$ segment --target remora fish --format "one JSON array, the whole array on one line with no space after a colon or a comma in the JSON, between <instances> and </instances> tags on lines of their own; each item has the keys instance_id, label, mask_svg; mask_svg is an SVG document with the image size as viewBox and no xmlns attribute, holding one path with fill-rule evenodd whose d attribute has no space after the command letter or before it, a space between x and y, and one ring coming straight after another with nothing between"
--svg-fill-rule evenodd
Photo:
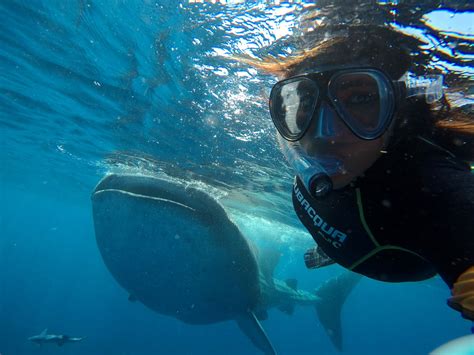
<instances>
[{"instance_id":1,"label":"remora fish","mask_svg":"<svg viewBox=\"0 0 474 355\"><path fill-rule=\"evenodd\" d=\"M290 280L284 282L273 278L273 270L279 258L261 256L258 260L255 250L228 216L223 207L206 192L178 182L152 177L132 175L109 175L99 182L92 195L93 214L97 244L105 264L118 283L130 294L130 300L139 301L154 311L173 317L190 324L207 324L230 320L236 320L239 327L257 347L267 354L277 354L259 321L267 318L267 310L274 306L285 312L292 313L295 305L310 305L315 307L319 318L335 346L341 350L342 340L340 312L345 299L360 278L359 274L347 273L328 281L318 289L315 294L297 289L296 281Z\"/></svg>"},{"instance_id":2,"label":"remora fish","mask_svg":"<svg viewBox=\"0 0 474 355\"><path fill-rule=\"evenodd\" d=\"M35 335L27 339L41 346L42 344L47 343L53 343L59 345L57 346L61 346L66 343L70 343L82 341L85 337L72 337L65 335L63 335L47 334L48 329L44 329L39 335Z\"/></svg>"}]
</instances>

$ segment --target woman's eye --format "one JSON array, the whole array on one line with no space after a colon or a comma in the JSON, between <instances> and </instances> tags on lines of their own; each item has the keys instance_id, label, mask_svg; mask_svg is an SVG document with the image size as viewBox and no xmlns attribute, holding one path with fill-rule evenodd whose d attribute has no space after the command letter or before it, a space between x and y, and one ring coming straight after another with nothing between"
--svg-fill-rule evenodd
<instances>
[{"instance_id":1,"label":"woman's eye","mask_svg":"<svg viewBox=\"0 0 474 355\"><path fill-rule=\"evenodd\" d=\"M307 107L311 105L312 104L312 100L310 98L306 97L302 98L300 98L300 106L305 107Z\"/></svg>"}]
</instances>

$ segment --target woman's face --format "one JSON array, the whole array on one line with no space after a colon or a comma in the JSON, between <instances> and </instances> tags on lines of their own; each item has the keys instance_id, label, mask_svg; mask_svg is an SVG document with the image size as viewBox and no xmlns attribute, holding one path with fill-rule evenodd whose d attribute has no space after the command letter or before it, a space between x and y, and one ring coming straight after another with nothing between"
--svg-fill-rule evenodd
<instances>
[{"instance_id":1,"label":"woman's face","mask_svg":"<svg viewBox=\"0 0 474 355\"><path fill-rule=\"evenodd\" d=\"M305 152L305 153L312 157L325 158L329 158L333 161L337 161L338 168L336 172L331 174L334 189L338 189L344 187L357 177L363 174L380 156L388 140L388 131L376 139L370 140L361 139L354 134L328 103L323 101L320 107L313 117L310 125L304 136L298 141ZM378 103L361 102L356 100L358 94L347 92L347 98L352 94L357 105L357 117L361 122L365 121L371 112ZM302 68L301 73L310 71ZM343 92L340 97L345 97Z\"/></svg>"},{"instance_id":2,"label":"woman's face","mask_svg":"<svg viewBox=\"0 0 474 355\"><path fill-rule=\"evenodd\" d=\"M352 133L337 114L331 115L338 131L337 135L329 137L319 137L317 131L317 120L314 119L305 135L301 138L300 143L306 153L310 156L329 156L341 163L341 167L338 172L331 176L334 188L337 189L344 187L357 177L363 174L380 156L383 149L386 145L386 133L374 140L364 140L359 138Z\"/></svg>"}]
</instances>

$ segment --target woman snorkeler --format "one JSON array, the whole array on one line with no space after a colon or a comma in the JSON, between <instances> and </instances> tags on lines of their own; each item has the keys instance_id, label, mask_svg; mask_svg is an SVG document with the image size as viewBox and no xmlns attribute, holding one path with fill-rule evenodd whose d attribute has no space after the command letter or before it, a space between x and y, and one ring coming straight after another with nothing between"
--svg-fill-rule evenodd
<instances>
[{"instance_id":1,"label":"woman snorkeler","mask_svg":"<svg viewBox=\"0 0 474 355\"><path fill-rule=\"evenodd\" d=\"M320 250L335 262L349 269L374 279L395 282L423 280L439 274L453 293L447 303L466 318L474 320L474 176L468 163L474 161L474 122L466 112L450 110L449 103L443 95L441 75L414 76L410 71L413 63L409 52L403 49L403 35L387 28L357 26L346 28L343 34L317 43L309 50L285 59L240 59L267 73L275 75L281 80L272 88L270 96L270 114L278 132L277 137L282 151L297 173L292 192L294 208L299 218L314 238Z\"/></svg>"}]
</instances>

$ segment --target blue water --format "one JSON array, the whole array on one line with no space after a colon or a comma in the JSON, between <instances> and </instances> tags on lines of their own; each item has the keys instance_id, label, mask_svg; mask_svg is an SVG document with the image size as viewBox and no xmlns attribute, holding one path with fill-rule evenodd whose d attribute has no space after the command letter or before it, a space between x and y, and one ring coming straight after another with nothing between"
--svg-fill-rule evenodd
<instances>
[{"instance_id":1,"label":"blue water","mask_svg":"<svg viewBox=\"0 0 474 355\"><path fill-rule=\"evenodd\" d=\"M306 9L300 6L272 6L258 1L235 7L160 1L35 1L5 0L0 3L0 160L0 353L4 355L43 354L259 354L233 322L194 327L152 312L138 303L129 303L127 293L118 286L103 264L96 245L92 221L90 195L96 183L108 172L163 172L181 179L197 180L212 187L246 236L252 239L274 244L284 254L275 274L281 278L297 277L301 288L311 290L341 270L337 265L313 272L304 268L302 254L314 244L295 218L290 203L291 173L275 144L274 131L267 113L267 93L275 79L261 76L253 70L224 59L222 54L259 52L268 46L275 52L288 50L273 44L278 38L292 34L290 27ZM385 284L364 278L349 297L342 311L345 354L425 354L446 341L469 333L470 324L445 305L449 292L438 277L425 282L408 284ZM272 309L263 326L279 354L337 354L311 308L297 308L292 317ZM26 340L46 328L52 332L88 337L83 343L38 347Z\"/></svg>"}]
</instances>

